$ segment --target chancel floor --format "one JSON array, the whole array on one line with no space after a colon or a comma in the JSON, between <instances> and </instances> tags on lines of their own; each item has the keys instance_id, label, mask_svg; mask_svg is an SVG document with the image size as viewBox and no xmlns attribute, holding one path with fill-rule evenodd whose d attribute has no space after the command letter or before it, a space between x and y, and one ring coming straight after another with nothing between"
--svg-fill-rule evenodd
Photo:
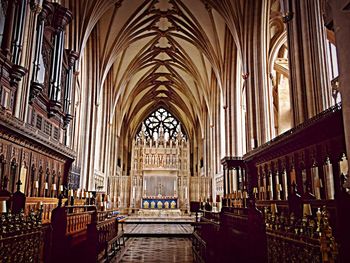
<instances>
[{"instance_id":1,"label":"chancel floor","mask_svg":"<svg viewBox=\"0 0 350 263\"><path fill-rule=\"evenodd\" d=\"M125 224L124 228L125 234L128 236L139 235L161 235L159 234L166 235L189 235L193 233L193 228L194 227L189 224L155 224L150 223L148 224Z\"/></svg>"},{"instance_id":2,"label":"chancel floor","mask_svg":"<svg viewBox=\"0 0 350 263\"><path fill-rule=\"evenodd\" d=\"M193 262L192 246L190 238L168 237L139 237L137 238L130 238L126 243L126 247L124 251L117 257L115 262L131 263L168 263L172 262L181 263L188 263Z\"/></svg>"}]
</instances>

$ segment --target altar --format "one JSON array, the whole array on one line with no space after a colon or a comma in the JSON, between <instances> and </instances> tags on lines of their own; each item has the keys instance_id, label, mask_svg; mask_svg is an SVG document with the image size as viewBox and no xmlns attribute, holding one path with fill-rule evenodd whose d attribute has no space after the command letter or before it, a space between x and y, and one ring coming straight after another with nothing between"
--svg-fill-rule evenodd
<instances>
[{"instance_id":1,"label":"altar","mask_svg":"<svg viewBox=\"0 0 350 263\"><path fill-rule=\"evenodd\" d=\"M142 201L141 207L144 209L177 209L177 198L163 197L146 197L148 198L143 198Z\"/></svg>"},{"instance_id":2,"label":"altar","mask_svg":"<svg viewBox=\"0 0 350 263\"><path fill-rule=\"evenodd\" d=\"M189 145L187 141L182 135L180 125L176 129L177 135L172 138L165 138L163 126L159 125L157 132L157 137L147 137L146 127L143 125L138 138L134 141L133 148L131 176L130 199L130 208L134 211L138 211L141 215L152 214L159 217L159 213L168 214L177 214L181 215L182 212L188 211L189 199L189 164L188 160L189 152Z\"/></svg>"}]
</instances>

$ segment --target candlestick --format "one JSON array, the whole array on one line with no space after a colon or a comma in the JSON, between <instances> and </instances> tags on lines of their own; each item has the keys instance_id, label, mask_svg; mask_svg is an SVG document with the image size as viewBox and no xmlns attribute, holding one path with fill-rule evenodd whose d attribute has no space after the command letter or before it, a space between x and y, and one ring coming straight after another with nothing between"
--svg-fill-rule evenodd
<instances>
[{"instance_id":1,"label":"candlestick","mask_svg":"<svg viewBox=\"0 0 350 263\"><path fill-rule=\"evenodd\" d=\"M59 188L60 193L63 192L63 185L60 185Z\"/></svg>"},{"instance_id":2,"label":"candlestick","mask_svg":"<svg viewBox=\"0 0 350 263\"><path fill-rule=\"evenodd\" d=\"M248 198L248 194L245 190L243 193L243 198L246 198L244 199Z\"/></svg>"},{"instance_id":3,"label":"candlestick","mask_svg":"<svg viewBox=\"0 0 350 263\"><path fill-rule=\"evenodd\" d=\"M317 221L320 222L321 221L322 213L320 210L320 209L319 207L316 213Z\"/></svg>"},{"instance_id":4,"label":"candlestick","mask_svg":"<svg viewBox=\"0 0 350 263\"><path fill-rule=\"evenodd\" d=\"M309 204L303 204L303 216L311 216L312 214L311 205Z\"/></svg>"},{"instance_id":5,"label":"candlestick","mask_svg":"<svg viewBox=\"0 0 350 263\"><path fill-rule=\"evenodd\" d=\"M258 188L256 187L254 187L253 190L254 199L258 198L257 197L258 192Z\"/></svg>"},{"instance_id":6,"label":"candlestick","mask_svg":"<svg viewBox=\"0 0 350 263\"><path fill-rule=\"evenodd\" d=\"M273 215L278 212L277 207L278 206L274 203L271 203L271 211Z\"/></svg>"},{"instance_id":7,"label":"candlestick","mask_svg":"<svg viewBox=\"0 0 350 263\"><path fill-rule=\"evenodd\" d=\"M276 196L277 200L281 200L281 195L280 194L282 190L282 185L281 184L277 184L276 187Z\"/></svg>"},{"instance_id":8,"label":"candlestick","mask_svg":"<svg viewBox=\"0 0 350 263\"><path fill-rule=\"evenodd\" d=\"M48 190L48 183L46 181L44 185L45 190Z\"/></svg>"},{"instance_id":9,"label":"candlestick","mask_svg":"<svg viewBox=\"0 0 350 263\"><path fill-rule=\"evenodd\" d=\"M35 188L38 189L39 187L39 181L35 181Z\"/></svg>"},{"instance_id":10,"label":"candlestick","mask_svg":"<svg viewBox=\"0 0 350 263\"><path fill-rule=\"evenodd\" d=\"M6 201L4 200L3 199L0 203L0 213L7 213Z\"/></svg>"},{"instance_id":11,"label":"candlestick","mask_svg":"<svg viewBox=\"0 0 350 263\"><path fill-rule=\"evenodd\" d=\"M52 188L53 191L56 191L56 184L52 184L51 188Z\"/></svg>"}]
</instances>

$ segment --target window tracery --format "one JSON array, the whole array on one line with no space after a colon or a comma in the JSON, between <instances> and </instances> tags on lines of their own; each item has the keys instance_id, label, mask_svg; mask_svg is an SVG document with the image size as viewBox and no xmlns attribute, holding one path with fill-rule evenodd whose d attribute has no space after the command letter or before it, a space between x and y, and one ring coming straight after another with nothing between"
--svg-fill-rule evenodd
<instances>
[{"instance_id":1,"label":"window tracery","mask_svg":"<svg viewBox=\"0 0 350 263\"><path fill-rule=\"evenodd\" d=\"M186 138L185 132L184 132L178 119L163 107L160 107L149 115L142 123L137 133L137 139L141 138L143 131L143 135L147 140L151 138L155 140L162 136L164 136L165 141L176 139L179 135L181 139L182 138Z\"/></svg>"}]
</instances>

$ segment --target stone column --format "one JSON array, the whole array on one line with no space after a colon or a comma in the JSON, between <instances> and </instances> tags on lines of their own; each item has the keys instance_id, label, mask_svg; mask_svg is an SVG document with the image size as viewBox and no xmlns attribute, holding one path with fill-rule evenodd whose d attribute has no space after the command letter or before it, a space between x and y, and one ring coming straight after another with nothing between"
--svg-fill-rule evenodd
<instances>
[{"instance_id":1,"label":"stone column","mask_svg":"<svg viewBox=\"0 0 350 263\"><path fill-rule=\"evenodd\" d=\"M326 41L325 30L321 18L321 9L319 0L281 0L281 8L283 19L287 26L289 59L291 97L291 102L293 114L293 124L295 126L314 116L318 113L326 109L330 106L331 90L327 70L325 42Z\"/></svg>"},{"instance_id":2,"label":"stone column","mask_svg":"<svg viewBox=\"0 0 350 263\"><path fill-rule=\"evenodd\" d=\"M227 184L226 173L227 173L226 170L226 166L224 166L223 169L223 193L224 197L226 197L227 191L226 186L227 188Z\"/></svg>"}]
</instances>

